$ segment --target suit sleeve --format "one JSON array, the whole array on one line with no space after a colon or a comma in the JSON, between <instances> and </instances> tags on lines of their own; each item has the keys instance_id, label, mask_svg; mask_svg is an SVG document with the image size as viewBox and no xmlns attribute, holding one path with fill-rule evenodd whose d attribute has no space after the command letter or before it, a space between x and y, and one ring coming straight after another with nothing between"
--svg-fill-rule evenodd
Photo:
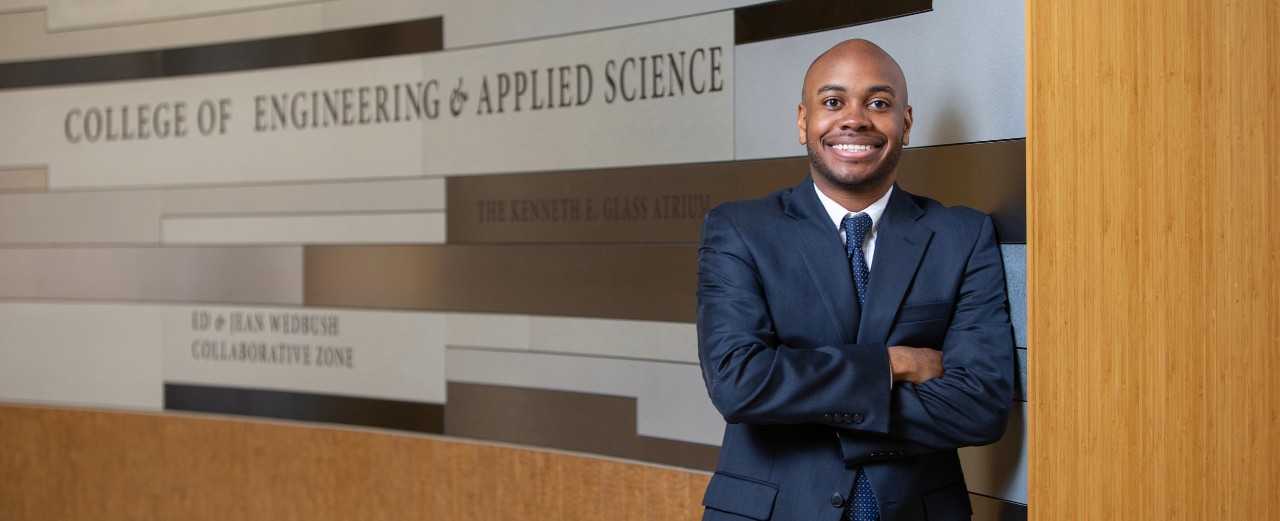
<instances>
[{"instance_id":1,"label":"suit sleeve","mask_svg":"<svg viewBox=\"0 0 1280 521\"><path fill-rule=\"evenodd\" d=\"M729 423L770 424L824 423L849 429L885 433L890 427L890 368L886 349L852 349L847 345L791 347L780 342L773 322L758 258L730 218L718 208L711 211L705 220L699 258L698 287L698 322L699 354L704 380L713 404ZM779 277L789 277L795 274L773 274ZM802 290L793 287L793 294Z\"/></svg>"},{"instance_id":2,"label":"suit sleeve","mask_svg":"<svg viewBox=\"0 0 1280 521\"><path fill-rule=\"evenodd\" d=\"M1002 437L1012 403L1012 394L1015 351L1008 314L1003 265L990 218L984 216L974 247L967 260L960 284L955 310L942 345L944 374L920 384L898 383L893 390L890 434L927 447L946 449L993 443Z\"/></svg>"}]
</instances>

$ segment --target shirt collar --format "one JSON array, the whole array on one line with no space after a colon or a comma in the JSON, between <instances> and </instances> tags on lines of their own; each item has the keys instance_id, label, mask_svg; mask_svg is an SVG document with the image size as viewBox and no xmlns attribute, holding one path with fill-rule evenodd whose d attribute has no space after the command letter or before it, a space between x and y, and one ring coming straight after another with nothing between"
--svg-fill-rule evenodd
<instances>
[{"instance_id":1,"label":"shirt collar","mask_svg":"<svg viewBox=\"0 0 1280 521\"><path fill-rule=\"evenodd\" d=\"M815 184L814 188L820 201L837 229L840 229L841 223L846 216L858 213L866 213L872 220L872 234L877 230L882 215L887 206L888 201L895 188L892 184L884 195L876 201L860 212L851 212L824 194Z\"/></svg>"}]
</instances>

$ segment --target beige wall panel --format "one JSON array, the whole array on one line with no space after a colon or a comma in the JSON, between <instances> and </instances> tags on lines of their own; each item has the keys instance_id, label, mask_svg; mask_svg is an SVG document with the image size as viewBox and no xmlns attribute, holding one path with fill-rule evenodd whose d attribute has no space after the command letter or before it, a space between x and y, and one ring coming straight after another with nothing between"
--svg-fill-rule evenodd
<instances>
[{"instance_id":1,"label":"beige wall panel","mask_svg":"<svg viewBox=\"0 0 1280 521\"><path fill-rule=\"evenodd\" d=\"M42 191L48 187L48 171L45 167L33 168L0 168L0 193L12 191Z\"/></svg>"},{"instance_id":2,"label":"beige wall panel","mask_svg":"<svg viewBox=\"0 0 1280 521\"><path fill-rule=\"evenodd\" d=\"M159 519L211 520L234 519L388 520L409 519L490 520L623 519L641 521L675 521L700 519L699 499L708 477L704 473L514 447L476 444L457 439L163 414L134 414L0 405L0 445L9 448L0 454L0 511L14 521L42 520Z\"/></svg>"},{"instance_id":3,"label":"beige wall panel","mask_svg":"<svg viewBox=\"0 0 1280 521\"><path fill-rule=\"evenodd\" d=\"M293 307L191 306L167 306L163 321L164 383L190 386L304 393L315 396L364 398L422 404L445 404L445 319L440 314ZM366 410L369 421L387 413ZM249 414L269 415L266 405ZM260 350L239 351L236 347L247 344ZM175 408L174 402L167 399L166 406ZM193 396L188 403L202 401ZM194 409L223 411L228 409Z\"/></svg>"},{"instance_id":4,"label":"beige wall panel","mask_svg":"<svg viewBox=\"0 0 1280 521\"><path fill-rule=\"evenodd\" d=\"M1280 365L1280 277L1275 266L1280 240L1275 227L1280 220L1280 106L1276 96L1280 74L1280 6L1269 0L1248 0L1226 4L1187 2L1166 6L1145 1L1093 2L1029 2L1028 7L1028 139L1030 327L1034 361L1030 368L1030 517L1039 520L1201 520L1274 518L1280 506L1280 385L1275 375Z\"/></svg>"},{"instance_id":5,"label":"beige wall panel","mask_svg":"<svg viewBox=\"0 0 1280 521\"><path fill-rule=\"evenodd\" d=\"M272 304L299 304L302 300L302 249L297 247L229 247L211 248L181 247L142 247L138 248L0 248L0 272L22 275L11 277L0 277L0 298L17 299L71 299L76 300L161 301Z\"/></svg>"},{"instance_id":6,"label":"beige wall panel","mask_svg":"<svg viewBox=\"0 0 1280 521\"><path fill-rule=\"evenodd\" d=\"M1014 402L1006 430L1002 439L993 444L980 447L965 447L959 451L967 485L970 492L1027 505L1027 463L1028 457L1027 438L1027 402Z\"/></svg>"},{"instance_id":7,"label":"beige wall panel","mask_svg":"<svg viewBox=\"0 0 1280 521\"><path fill-rule=\"evenodd\" d=\"M305 304L328 307L357 307L619 318L691 323L695 317L697 245L631 245L485 246L475 245L425 246L315 246L305 248Z\"/></svg>"},{"instance_id":8,"label":"beige wall panel","mask_svg":"<svg viewBox=\"0 0 1280 521\"><path fill-rule=\"evenodd\" d=\"M443 243L445 239L445 216L443 212L397 212L378 214L324 215L220 216L216 217L177 216L162 218L161 223L161 241L165 244L221 244L236 245L259 244L427 244Z\"/></svg>"},{"instance_id":9,"label":"beige wall panel","mask_svg":"<svg viewBox=\"0 0 1280 521\"><path fill-rule=\"evenodd\" d=\"M155 244L160 240L160 225L157 217L160 212L160 200L155 192L103 192L99 193L33 194L0 194L0 244L95 244L110 243Z\"/></svg>"},{"instance_id":10,"label":"beige wall panel","mask_svg":"<svg viewBox=\"0 0 1280 521\"><path fill-rule=\"evenodd\" d=\"M170 0L160 3L142 0L100 0L89 2L71 0L46 0L50 27L64 29L100 26L134 24L180 18L186 18L287 7L305 3L318 3L324 0L221 0L214 2L195 0Z\"/></svg>"},{"instance_id":11,"label":"beige wall panel","mask_svg":"<svg viewBox=\"0 0 1280 521\"><path fill-rule=\"evenodd\" d=\"M0 302L0 387L0 400L79 404L109 407L157 409L162 407L162 387L163 359L160 351L164 308L159 306Z\"/></svg>"},{"instance_id":12,"label":"beige wall panel","mask_svg":"<svg viewBox=\"0 0 1280 521\"><path fill-rule=\"evenodd\" d=\"M376 8L370 8L369 2L358 0L333 0L322 2L311 2L289 7L241 12L121 26L63 29L49 27L48 13L43 10L20 11L0 14L0 61L27 61L65 57L181 47L309 33L332 29L355 27L441 15L439 8L412 0L379 1Z\"/></svg>"},{"instance_id":13,"label":"beige wall panel","mask_svg":"<svg viewBox=\"0 0 1280 521\"><path fill-rule=\"evenodd\" d=\"M162 213L168 215L255 213L346 212L376 212L441 210L445 208L445 182L443 178L423 178L425 179L297 184L259 186L171 189L161 191Z\"/></svg>"}]
</instances>

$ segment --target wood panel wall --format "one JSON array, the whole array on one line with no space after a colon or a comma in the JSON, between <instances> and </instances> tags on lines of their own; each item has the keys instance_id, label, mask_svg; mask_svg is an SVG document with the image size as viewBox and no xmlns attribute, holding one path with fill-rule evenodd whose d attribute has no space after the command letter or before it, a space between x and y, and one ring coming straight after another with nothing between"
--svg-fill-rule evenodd
<instances>
[{"instance_id":1,"label":"wood panel wall","mask_svg":"<svg viewBox=\"0 0 1280 521\"><path fill-rule=\"evenodd\" d=\"M1279 383L1280 355L1280 231L1280 88L1280 9L1273 0L1215 2L1131 0L1028 2L1029 331L1035 347L1030 352L1030 514L1035 520L1179 520L1275 519L1280 513Z\"/></svg>"},{"instance_id":2,"label":"wood panel wall","mask_svg":"<svg viewBox=\"0 0 1280 521\"><path fill-rule=\"evenodd\" d=\"M322 521L384 520L595 520L668 521L700 519L700 498L709 479L708 474L598 458L475 443L445 438L169 414L149 414L27 407L0 406L0 518L14 521L134 519L232 520L255 519Z\"/></svg>"}]
</instances>

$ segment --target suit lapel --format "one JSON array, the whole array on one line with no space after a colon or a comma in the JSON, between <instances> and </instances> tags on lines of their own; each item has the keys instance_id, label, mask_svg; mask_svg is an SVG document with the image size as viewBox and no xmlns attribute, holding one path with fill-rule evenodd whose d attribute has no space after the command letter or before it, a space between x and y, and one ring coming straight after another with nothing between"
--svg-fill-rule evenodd
<instances>
[{"instance_id":1,"label":"suit lapel","mask_svg":"<svg viewBox=\"0 0 1280 521\"><path fill-rule=\"evenodd\" d=\"M799 254L804 261L835 326L840 333L842 342L851 343L858 335L858 324L859 308L853 286L851 271L838 232L818 199L811 179L807 179L792 189L784 203L786 214L794 219L791 223L792 239Z\"/></svg>"},{"instance_id":2,"label":"suit lapel","mask_svg":"<svg viewBox=\"0 0 1280 521\"><path fill-rule=\"evenodd\" d=\"M895 186L879 225L865 306L862 312L857 338L858 343L878 343L886 341L893 321L919 266L933 233L931 229L920 224L918 220L924 213L906 192Z\"/></svg>"}]
</instances>

